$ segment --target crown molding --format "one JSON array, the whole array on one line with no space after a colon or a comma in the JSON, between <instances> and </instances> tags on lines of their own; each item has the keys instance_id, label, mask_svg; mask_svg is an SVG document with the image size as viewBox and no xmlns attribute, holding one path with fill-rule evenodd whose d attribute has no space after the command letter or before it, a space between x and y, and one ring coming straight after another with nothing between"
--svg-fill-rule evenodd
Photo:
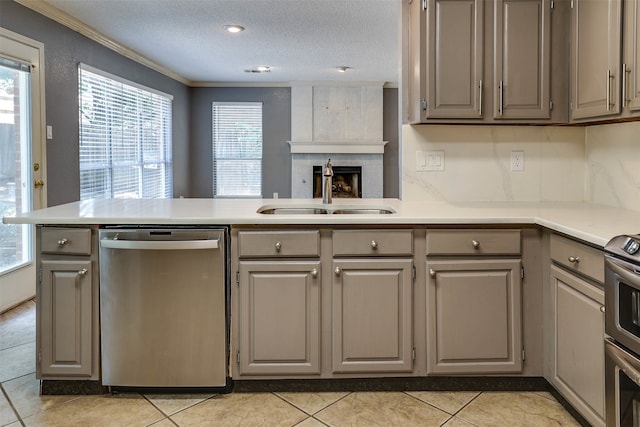
<instances>
[{"instance_id":1,"label":"crown molding","mask_svg":"<svg viewBox=\"0 0 640 427\"><path fill-rule=\"evenodd\" d=\"M191 81L185 78L174 71L153 61L125 46L113 40L91 27L80 21L63 11L55 7L44 1L38 0L14 0L19 4L32 10L67 27L104 46L123 56L188 86L192 85Z\"/></svg>"}]
</instances>

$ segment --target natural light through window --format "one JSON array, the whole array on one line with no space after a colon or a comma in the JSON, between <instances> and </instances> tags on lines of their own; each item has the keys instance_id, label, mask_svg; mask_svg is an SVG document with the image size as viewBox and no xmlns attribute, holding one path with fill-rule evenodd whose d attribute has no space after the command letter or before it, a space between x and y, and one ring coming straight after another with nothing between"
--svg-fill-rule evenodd
<instances>
[{"instance_id":1,"label":"natural light through window","mask_svg":"<svg viewBox=\"0 0 640 427\"><path fill-rule=\"evenodd\" d=\"M172 198L172 96L157 91L120 78L82 64L79 68L80 119L80 200L102 198Z\"/></svg>"},{"instance_id":2,"label":"natural light through window","mask_svg":"<svg viewBox=\"0 0 640 427\"><path fill-rule=\"evenodd\" d=\"M213 197L261 197L262 191L262 145L263 141L262 124L262 103L256 102L214 102L212 106L213 156Z\"/></svg>"}]
</instances>

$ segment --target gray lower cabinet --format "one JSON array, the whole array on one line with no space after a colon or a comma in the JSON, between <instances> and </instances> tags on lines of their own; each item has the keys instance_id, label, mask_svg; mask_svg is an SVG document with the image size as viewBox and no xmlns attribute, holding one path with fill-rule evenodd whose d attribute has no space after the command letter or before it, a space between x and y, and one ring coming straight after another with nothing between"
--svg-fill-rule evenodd
<instances>
[{"instance_id":1,"label":"gray lower cabinet","mask_svg":"<svg viewBox=\"0 0 640 427\"><path fill-rule=\"evenodd\" d=\"M278 375L301 374L320 374L320 304L321 286L320 261L276 260L278 261L239 261L239 348L236 354L240 375Z\"/></svg>"},{"instance_id":2,"label":"gray lower cabinet","mask_svg":"<svg viewBox=\"0 0 640 427\"><path fill-rule=\"evenodd\" d=\"M521 273L521 261L512 259L470 260L427 260L428 281L427 288L427 373L438 374L517 373L522 371Z\"/></svg>"},{"instance_id":3,"label":"gray lower cabinet","mask_svg":"<svg viewBox=\"0 0 640 427\"><path fill-rule=\"evenodd\" d=\"M371 373L398 372L411 372L413 368L412 311L412 273L413 261L409 259L333 259L332 308L333 372L338 373L353 372Z\"/></svg>"},{"instance_id":4,"label":"gray lower cabinet","mask_svg":"<svg viewBox=\"0 0 640 427\"><path fill-rule=\"evenodd\" d=\"M549 356L550 368L548 379L552 384L592 426L605 426L604 343L604 293L601 280L604 273L604 258L602 252L577 242L555 235L551 235L551 256L553 263L550 268L550 276L551 336L547 337L548 345L551 351Z\"/></svg>"},{"instance_id":5,"label":"gray lower cabinet","mask_svg":"<svg viewBox=\"0 0 640 427\"><path fill-rule=\"evenodd\" d=\"M435 374L521 373L523 367L521 233L520 229L443 229L427 231L426 247L427 259L426 265L427 279L426 299L427 311L427 373Z\"/></svg>"},{"instance_id":6,"label":"gray lower cabinet","mask_svg":"<svg viewBox=\"0 0 640 427\"><path fill-rule=\"evenodd\" d=\"M38 227L40 279L37 284L37 378L42 379L99 379L98 321L98 286L96 262L92 256L97 256L94 249L91 229L46 227Z\"/></svg>"}]
</instances>

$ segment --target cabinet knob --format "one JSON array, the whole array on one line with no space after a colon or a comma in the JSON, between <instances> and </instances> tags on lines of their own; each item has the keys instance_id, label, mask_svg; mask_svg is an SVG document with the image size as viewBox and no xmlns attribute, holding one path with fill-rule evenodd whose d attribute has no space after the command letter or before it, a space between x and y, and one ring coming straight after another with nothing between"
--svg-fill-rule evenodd
<instances>
[{"instance_id":1,"label":"cabinet knob","mask_svg":"<svg viewBox=\"0 0 640 427\"><path fill-rule=\"evenodd\" d=\"M605 306L600 306L600 311L603 313L605 313L606 309L605 311Z\"/></svg>"},{"instance_id":2,"label":"cabinet knob","mask_svg":"<svg viewBox=\"0 0 640 427\"><path fill-rule=\"evenodd\" d=\"M429 274L430 276L435 278L436 276L436 271L433 269L429 269Z\"/></svg>"},{"instance_id":3,"label":"cabinet knob","mask_svg":"<svg viewBox=\"0 0 640 427\"><path fill-rule=\"evenodd\" d=\"M57 243L59 246L63 246L69 242L70 241L66 238L63 238L59 240L58 239Z\"/></svg>"},{"instance_id":4,"label":"cabinet knob","mask_svg":"<svg viewBox=\"0 0 640 427\"><path fill-rule=\"evenodd\" d=\"M370 244L371 248L374 249L374 250L378 248L378 242L374 240L372 240Z\"/></svg>"},{"instance_id":5,"label":"cabinet knob","mask_svg":"<svg viewBox=\"0 0 640 427\"><path fill-rule=\"evenodd\" d=\"M88 270L85 268L82 269L78 271L78 275L83 276L85 276L87 274Z\"/></svg>"},{"instance_id":6,"label":"cabinet knob","mask_svg":"<svg viewBox=\"0 0 640 427\"><path fill-rule=\"evenodd\" d=\"M279 252L281 251L282 246L281 242L276 242L275 247L276 251Z\"/></svg>"},{"instance_id":7,"label":"cabinet knob","mask_svg":"<svg viewBox=\"0 0 640 427\"><path fill-rule=\"evenodd\" d=\"M318 270L315 268L311 270L310 274L312 278L317 278L318 276Z\"/></svg>"},{"instance_id":8,"label":"cabinet knob","mask_svg":"<svg viewBox=\"0 0 640 427\"><path fill-rule=\"evenodd\" d=\"M471 243L473 247L473 248L478 249L480 246L480 242L479 242L476 240L472 240Z\"/></svg>"},{"instance_id":9,"label":"cabinet knob","mask_svg":"<svg viewBox=\"0 0 640 427\"><path fill-rule=\"evenodd\" d=\"M341 268L340 267L336 267L334 271L334 272L336 276L340 276L342 272Z\"/></svg>"},{"instance_id":10,"label":"cabinet knob","mask_svg":"<svg viewBox=\"0 0 640 427\"><path fill-rule=\"evenodd\" d=\"M576 256L569 256L568 259L569 262L574 263L578 263L580 262L580 258Z\"/></svg>"}]
</instances>

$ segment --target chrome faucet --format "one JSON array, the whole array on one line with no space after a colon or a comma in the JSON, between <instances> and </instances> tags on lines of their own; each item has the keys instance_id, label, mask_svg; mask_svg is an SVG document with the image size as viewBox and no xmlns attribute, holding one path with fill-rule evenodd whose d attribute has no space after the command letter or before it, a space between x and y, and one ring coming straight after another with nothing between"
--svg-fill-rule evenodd
<instances>
[{"instance_id":1,"label":"chrome faucet","mask_svg":"<svg viewBox=\"0 0 640 427\"><path fill-rule=\"evenodd\" d=\"M323 183L322 192L323 204L332 204L332 184L333 170L330 162L330 158L325 166L323 174Z\"/></svg>"}]
</instances>

